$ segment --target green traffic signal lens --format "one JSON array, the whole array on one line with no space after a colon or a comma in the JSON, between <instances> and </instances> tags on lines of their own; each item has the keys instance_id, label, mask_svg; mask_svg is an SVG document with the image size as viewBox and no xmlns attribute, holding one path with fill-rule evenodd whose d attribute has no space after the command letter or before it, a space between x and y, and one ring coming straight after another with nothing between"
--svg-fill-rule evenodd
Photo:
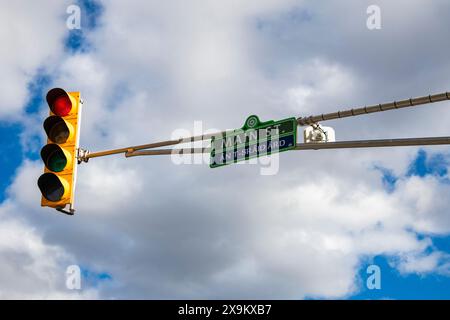
<instances>
[{"instance_id":1,"label":"green traffic signal lens","mask_svg":"<svg viewBox=\"0 0 450 320\"><path fill-rule=\"evenodd\" d=\"M52 173L45 173L39 177L38 182L38 186L41 192L43 197L49 201L55 202L61 200L64 194L64 186L56 175Z\"/></svg>"},{"instance_id":2,"label":"green traffic signal lens","mask_svg":"<svg viewBox=\"0 0 450 320\"><path fill-rule=\"evenodd\" d=\"M41 156L47 168L51 171L55 172L59 172L63 171L67 164L67 158L62 149L58 145L54 144L48 144L42 148L41 152Z\"/></svg>"},{"instance_id":3,"label":"green traffic signal lens","mask_svg":"<svg viewBox=\"0 0 450 320\"><path fill-rule=\"evenodd\" d=\"M63 152L61 151L56 151L52 153L48 159L47 166L50 170L56 172L62 172L67 164L67 160Z\"/></svg>"}]
</instances>

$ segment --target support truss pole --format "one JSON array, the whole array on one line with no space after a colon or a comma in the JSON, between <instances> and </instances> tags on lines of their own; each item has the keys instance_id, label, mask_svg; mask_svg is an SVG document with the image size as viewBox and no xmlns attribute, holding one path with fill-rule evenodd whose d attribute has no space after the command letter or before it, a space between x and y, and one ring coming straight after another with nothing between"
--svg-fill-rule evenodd
<instances>
[{"instance_id":1,"label":"support truss pole","mask_svg":"<svg viewBox=\"0 0 450 320\"><path fill-rule=\"evenodd\" d=\"M226 132L217 132L219 133L208 134L177 139L164 141L142 145L132 146L125 148L115 149L98 152L90 153L86 154L83 158L88 159L98 157L123 153L128 153L139 150L156 148L158 147L169 146L184 143L188 143L198 141L202 141L218 135L226 134Z\"/></svg>"},{"instance_id":2,"label":"support truss pole","mask_svg":"<svg viewBox=\"0 0 450 320\"><path fill-rule=\"evenodd\" d=\"M438 94L415 98L387 103L369 106L330 113L313 116L305 117L300 117L296 120L300 126L310 125L319 122L336 119L372 113L397 109L421 105L443 101L450 100L450 93L448 92Z\"/></svg>"}]
</instances>

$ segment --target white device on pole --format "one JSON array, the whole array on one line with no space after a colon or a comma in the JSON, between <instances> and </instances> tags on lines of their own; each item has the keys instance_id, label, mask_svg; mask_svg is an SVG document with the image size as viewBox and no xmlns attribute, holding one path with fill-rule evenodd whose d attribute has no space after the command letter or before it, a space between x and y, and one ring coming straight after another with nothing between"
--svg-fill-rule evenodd
<instances>
[{"instance_id":1,"label":"white device on pole","mask_svg":"<svg viewBox=\"0 0 450 320\"><path fill-rule=\"evenodd\" d=\"M304 129L304 143L320 143L335 142L335 132L333 128L329 127L321 126L317 124L318 125L315 125L309 126Z\"/></svg>"}]
</instances>

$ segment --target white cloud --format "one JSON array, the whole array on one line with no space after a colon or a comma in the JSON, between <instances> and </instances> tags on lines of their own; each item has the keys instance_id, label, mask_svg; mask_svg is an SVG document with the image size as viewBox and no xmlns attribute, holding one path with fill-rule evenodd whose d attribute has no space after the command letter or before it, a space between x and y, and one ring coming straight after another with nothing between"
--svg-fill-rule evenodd
<instances>
[{"instance_id":1,"label":"white cloud","mask_svg":"<svg viewBox=\"0 0 450 320\"><path fill-rule=\"evenodd\" d=\"M413 177L399 181L397 194L401 201L406 204L409 212L411 213L408 218L410 221L414 221L413 226L417 232L432 234L444 234L449 232L450 228L450 218L448 215L449 204L446 196L450 191L449 184L440 182L439 179L433 176L428 176L423 178Z\"/></svg>"},{"instance_id":2,"label":"white cloud","mask_svg":"<svg viewBox=\"0 0 450 320\"><path fill-rule=\"evenodd\" d=\"M88 288L80 291L69 291L65 286L65 271L74 259L60 246L47 244L39 230L19 218L24 208L9 202L3 204L0 208L0 216L1 220L0 227L0 299L92 299L98 297L97 289Z\"/></svg>"},{"instance_id":3,"label":"white cloud","mask_svg":"<svg viewBox=\"0 0 450 320\"><path fill-rule=\"evenodd\" d=\"M0 117L10 117L17 118L27 101L28 95L27 85L37 73L40 68L50 67L52 62L61 57L63 46L63 39L67 32L65 21L65 11L69 2L65 1L51 0L37 2L21 1L1 3L0 18L2 28L0 28L0 37L3 43L3 48L0 52L0 67L2 71L0 78L0 84L3 89L0 99Z\"/></svg>"},{"instance_id":4,"label":"white cloud","mask_svg":"<svg viewBox=\"0 0 450 320\"><path fill-rule=\"evenodd\" d=\"M325 111L332 106L324 104L323 98L331 96L335 99L344 100L359 90L356 77L352 72L339 64L326 62L319 59L314 59L311 61L307 61L295 69L293 76L295 80L296 86L288 89L286 94L294 112L301 112L305 115L325 113L331 111Z\"/></svg>"},{"instance_id":5,"label":"white cloud","mask_svg":"<svg viewBox=\"0 0 450 320\"><path fill-rule=\"evenodd\" d=\"M419 253L415 255L400 256L399 260L392 262L398 269L401 273L406 274L416 273L422 275L434 272L434 273L448 275L450 271L449 264L449 256L441 252L433 252L429 254ZM444 265L441 264L444 262Z\"/></svg>"}]
</instances>

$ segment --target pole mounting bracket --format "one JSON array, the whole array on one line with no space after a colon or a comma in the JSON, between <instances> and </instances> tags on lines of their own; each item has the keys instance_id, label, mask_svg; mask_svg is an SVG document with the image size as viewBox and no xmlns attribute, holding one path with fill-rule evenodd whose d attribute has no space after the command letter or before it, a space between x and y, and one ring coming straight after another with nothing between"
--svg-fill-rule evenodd
<instances>
[{"instance_id":1,"label":"pole mounting bracket","mask_svg":"<svg viewBox=\"0 0 450 320\"><path fill-rule=\"evenodd\" d=\"M89 159L88 155L90 154L90 151L85 149L79 148L78 147L77 156L78 164L82 164L80 163L85 162L87 163Z\"/></svg>"},{"instance_id":2,"label":"pole mounting bracket","mask_svg":"<svg viewBox=\"0 0 450 320\"><path fill-rule=\"evenodd\" d=\"M67 210L64 208L56 208L56 210L67 215L74 215L75 213L75 209L71 208L68 210Z\"/></svg>"}]
</instances>

